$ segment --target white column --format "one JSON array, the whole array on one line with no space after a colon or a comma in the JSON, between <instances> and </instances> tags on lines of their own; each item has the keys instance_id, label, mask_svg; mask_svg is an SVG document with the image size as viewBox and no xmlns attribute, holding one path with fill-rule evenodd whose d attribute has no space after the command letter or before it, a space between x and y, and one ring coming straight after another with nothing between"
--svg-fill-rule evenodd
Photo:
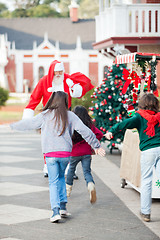
<instances>
[{"instance_id":1,"label":"white column","mask_svg":"<svg viewBox=\"0 0 160 240\"><path fill-rule=\"evenodd\" d=\"M154 35L155 33L156 28L155 21L155 10L152 10L151 13L151 31ZM158 17L160 17L159 15Z\"/></svg>"},{"instance_id":2,"label":"white column","mask_svg":"<svg viewBox=\"0 0 160 240\"><path fill-rule=\"evenodd\" d=\"M103 11L103 0L99 0L99 13Z\"/></svg>"},{"instance_id":3,"label":"white column","mask_svg":"<svg viewBox=\"0 0 160 240\"><path fill-rule=\"evenodd\" d=\"M5 66L6 66L8 62L7 57L7 53L5 39L5 35L0 35L0 86L4 88L7 88L8 86L8 84L5 73Z\"/></svg>"},{"instance_id":4,"label":"white column","mask_svg":"<svg viewBox=\"0 0 160 240\"><path fill-rule=\"evenodd\" d=\"M4 66L0 65L0 87L8 89L8 85L5 73L4 68Z\"/></svg>"},{"instance_id":5,"label":"white column","mask_svg":"<svg viewBox=\"0 0 160 240\"><path fill-rule=\"evenodd\" d=\"M109 8L109 4L110 6L109 1L109 0L105 0L105 8Z\"/></svg>"},{"instance_id":6,"label":"white column","mask_svg":"<svg viewBox=\"0 0 160 240\"><path fill-rule=\"evenodd\" d=\"M16 92L21 93L23 92L23 61L19 59L17 59L16 64Z\"/></svg>"}]
</instances>

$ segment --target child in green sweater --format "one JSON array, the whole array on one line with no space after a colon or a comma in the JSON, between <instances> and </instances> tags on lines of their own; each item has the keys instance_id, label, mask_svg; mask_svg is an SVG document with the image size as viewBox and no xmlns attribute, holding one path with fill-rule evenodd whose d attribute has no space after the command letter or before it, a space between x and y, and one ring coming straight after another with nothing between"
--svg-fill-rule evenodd
<instances>
[{"instance_id":1,"label":"child in green sweater","mask_svg":"<svg viewBox=\"0 0 160 240\"><path fill-rule=\"evenodd\" d=\"M139 110L136 112L134 116L119 123L118 123L111 128L110 131L105 134L105 137L110 140L116 132L127 129L137 128L139 135L140 141L139 145L141 152L141 210L140 214L143 220L148 222L150 221L151 205L152 183L153 171L153 167L157 168L156 169L156 176L160 181L160 121L159 102L157 98L151 93L145 93L140 99L138 105Z\"/></svg>"}]
</instances>

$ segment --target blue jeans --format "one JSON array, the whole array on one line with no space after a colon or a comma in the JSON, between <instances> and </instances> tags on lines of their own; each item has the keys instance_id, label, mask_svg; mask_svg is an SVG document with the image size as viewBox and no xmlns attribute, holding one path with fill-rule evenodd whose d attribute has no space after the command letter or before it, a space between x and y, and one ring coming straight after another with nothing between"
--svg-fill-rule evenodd
<instances>
[{"instance_id":1,"label":"blue jeans","mask_svg":"<svg viewBox=\"0 0 160 240\"><path fill-rule=\"evenodd\" d=\"M50 157L46 157L46 161L48 170L49 188L50 194L50 199L51 209L54 210L52 209L56 207L60 208L60 202L65 202L67 203L66 187L65 180L65 175L64 177L65 170L69 161L70 161L70 157L62 158Z\"/></svg>"},{"instance_id":2,"label":"blue jeans","mask_svg":"<svg viewBox=\"0 0 160 240\"><path fill-rule=\"evenodd\" d=\"M91 155L83 155L85 156L71 157L70 161L69 170L68 170L66 183L69 185L73 185L73 177L75 173L76 167L79 162L81 162L82 167L85 180L86 180L87 186L89 182L93 182L94 184L94 182L91 172Z\"/></svg>"},{"instance_id":3,"label":"blue jeans","mask_svg":"<svg viewBox=\"0 0 160 240\"><path fill-rule=\"evenodd\" d=\"M160 180L160 147L155 147L157 148L152 148L141 152L141 212L144 214L150 214L151 210L152 192L152 185L153 169L155 166L157 180Z\"/></svg>"}]
</instances>

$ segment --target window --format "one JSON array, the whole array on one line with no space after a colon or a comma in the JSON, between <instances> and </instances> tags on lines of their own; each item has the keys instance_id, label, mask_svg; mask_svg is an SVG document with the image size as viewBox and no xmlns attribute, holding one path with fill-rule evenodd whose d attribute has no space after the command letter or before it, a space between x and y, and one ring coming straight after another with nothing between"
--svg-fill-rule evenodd
<instances>
[{"instance_id":1,"label":"window","mask_svg":"<svg viewBox=\"0 0 160 240\"><path fill-rule=\"evenodd\" d=\"M39 79L41 79L44 75L44 67L39 67Z\"/></svg>"},{"instance_id":2,"label":"window","mask_svg":"<svg viewBox=\"0 0 160 240\"><path fill-rule=\"evenodd\" d=\"M108 68L108 66L104 66L104 70L103 77L104 79L107 78Z\"/></svg>"}]
</instances>

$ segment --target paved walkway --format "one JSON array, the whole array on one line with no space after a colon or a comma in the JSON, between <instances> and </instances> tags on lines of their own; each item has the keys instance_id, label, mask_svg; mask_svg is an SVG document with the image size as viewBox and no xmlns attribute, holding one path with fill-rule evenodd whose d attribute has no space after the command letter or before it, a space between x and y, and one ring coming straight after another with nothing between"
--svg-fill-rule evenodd
<instances>
[{"instance_id":1,"label":"paved walkway","mask_svg":"<svg viewBox=\"0 0 160 240\"><path fill-rule=\"evenodd\" d=\"M156 240L160 239L160 200L154 201L152 205L152 222L144 224L139 217L139 193L128 186L124 189L120 189L119 169L120 155L117 151L111 155L107 155L107 159L96 156L93 157L93 173L96 184L97 194L98 199L96 204L92 205L89 202L89 197L80 166L78 168L78 172L79 180L74 182L72 194L69 199L68 208L72 215L70 218L61 220L59 224L51 224L49 220L51 213L49 200L48 179L43 178L42 167L43 169L43 160L41 152L40 139L40 134L33 132L13 132L7 127L1 125L0 128L0 239L7 240L39 240L43 239L52 240L78 240L82 239L87 240L142 240Z\"/></svg>"}]
</instances>

